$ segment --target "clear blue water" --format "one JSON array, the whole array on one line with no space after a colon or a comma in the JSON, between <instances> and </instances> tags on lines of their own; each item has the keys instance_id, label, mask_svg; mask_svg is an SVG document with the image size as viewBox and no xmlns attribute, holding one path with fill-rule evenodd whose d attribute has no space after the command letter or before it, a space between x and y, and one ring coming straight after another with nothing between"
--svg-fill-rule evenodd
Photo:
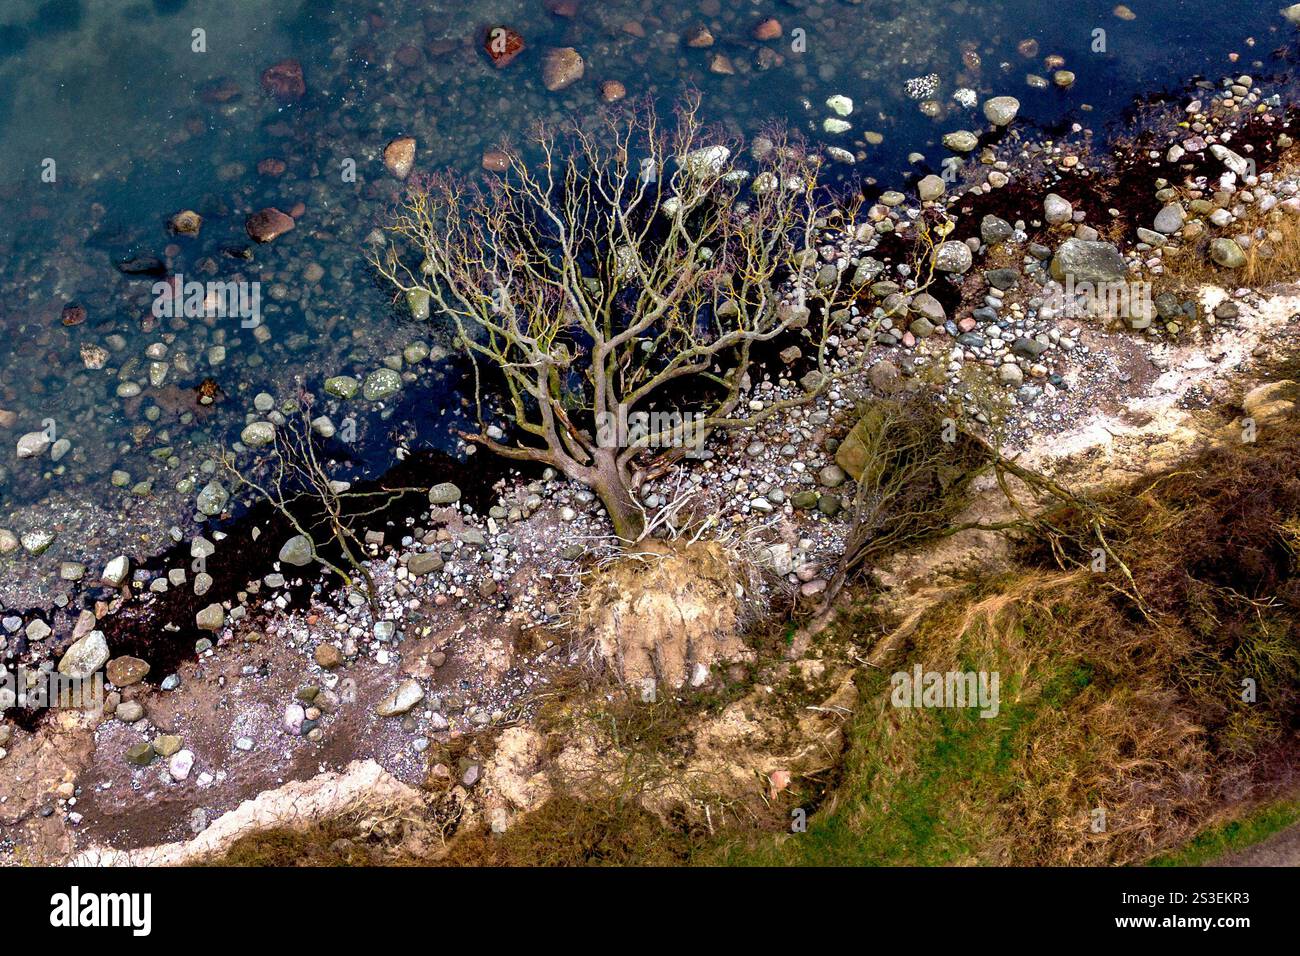
<instances>
[{"instance_id":1,"label":"clear blue water","mask_svg":"<svg viewBox=\"0 0 1300 956\"><path fill-rule=\"evenodd\" d=\"M1135 96L1179 87L1192 76L1278 72L1273 50L1295 41L1274 0L1133 2L1131 21L1096 0L965 0L923 4L896 0L767 2L578 0L576 17L554 16L540 0L350 3L205 0L6 0L0 20L0 408L17 420L0 430L0 528L56 527L60 536L45 557L13 556L5 579L51 579L59 561L93 561L105 552L157 550L171 524L192 528L195 495L218 446L236 439L260 391L284 401L300 385L317 393L328 374L365 375L416 341L438 350L447 336L437 318L419 324L394 304L365 266L361 251L402 188L383 168L379 153L395 135L418 138L417 168L477 170L484 151L539 120L599 111L601 83L610 79L667 104L689 86L701 91L707 117L744 136L778 120L863 157L842 178L897 185L940 164L943 132L984 128L982 115L953 99L957 90L1016 95L1023 103L1018 130L1052 135L1077 122L1100 130L1116 125ZM410 364L407 397L386 406L323 404L335 419L356 418L355 471L373 473L391 463L395 445L446 448L459 401L456 376L441 362ZM118 262L154 258L172 275L261 282L265 331L260 336L231 319L154 320L152 278L124 275ZM540 81L542 50L573 45L586 59L586 76L564 92L549 93ZM287 56L302 62L308 93L298 102L281 105L260 90L260 71ZM266 246L253 246L243 230L246 215L268 205L288 211L301 203L297 229ZM482 29L500 22L522 33L528 47L509 67L497 71L478 46ZM60 461L15 458L16 440L50 421L72 447ZM855 100L850 133L822 133L826 97L839 93ZM924 115L905 83L936 74L938 116ZM1050 55L1078 76L1070 90L1032 88L1027 74L1051 78ZM165 224L183 208L205 217L197 238L172 237ZM225 397L209 409L194 406L194 388L210 377ZM782 39L759 43L750 31L766 15L781 20ZM708 50L687 47L686 33L704 23L716 39ZM103 369L85 368L84 346L107 351ZM84 323L64 325L69 304L85 309ZM150 383L150 361L166 365L165 381ZM265 159L284 165L277 176L258 169ZM123 381L139 385L139 395L118 395ZM1039 49L1028 57L1017 46L1032 38ZM348 160L357 168L355 183L341 175ZM710 69L725 56L731 73Z\"/></svg>"}]
</instances>

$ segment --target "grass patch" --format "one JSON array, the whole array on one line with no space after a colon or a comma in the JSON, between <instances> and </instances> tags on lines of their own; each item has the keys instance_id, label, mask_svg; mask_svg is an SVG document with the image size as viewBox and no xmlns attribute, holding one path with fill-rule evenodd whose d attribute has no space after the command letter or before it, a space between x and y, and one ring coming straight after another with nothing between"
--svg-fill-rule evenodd
<instances>
[{"instance_id":1,"label":"grass patch","mask_svg":"<svg viewBox=\"0 0 1300 956\"><path fill-rule=\"evenodd\" d=\"M1258 809L1238 819L1210 827L1178 850L1155 857L1147 865L1161 867L1178 867L1201 866L1219 859L1225 855L1254 845L1300 821L1300 800L1291 800Z\"/></svg>"},{"instance_id":2,"label":"grass patch","mask_svg":"<svg viewBox=\"0 0 1300 956\"><path fill-rule=\"evenodd\" d=\"M453 866L666 866L687 864L693 853L696 840L689 827L670 827L631 800L605 799L587 800L565 795L548 800L540 809L523 817L503 834L493 834L483 825L458 835L441 863Z\"/></svg>"},{"instance_id":3,"label":"grass patch","mask_svg":"<svg viewBox=\"0 0 1300 956\"><path fill-rule=\"evenodd\" d=\"M1163 272L1153 277L1153 291L1157 294L1168 291L1185 298L1204 285L1242 287L1265 290L1277 285L1296 281L1300 274L1300 220L1279 206L1263 214L1252 206L1250 215L1222 229L1214 226L1204 217L1205 232L1195 241L1179 243L1180 248L1167 250L1163 260ZM1239 236L1244 233L1256 238L1245 251L1246 264L1238 270L1224 270L1209 259L1208 248L1214 238ZM1300 152L1293 150L1280 164L1280 169L1291 169L1300 158Z\"/></svg>"},{"instance_id":4,"label":"grass patch","mask_svg":"<svg viewBox=\"0 0 1300 956\"><path fill-rule=\"evenodd\" d=\"M860 683L862 705L851 722L841 784L803 833L729 838L707 854L711 861L748 864L919 865L945 864L1104 865L1140 863L1189 841L1225 808L1265 798L1288 785L1275 768L1295 765L1295 729L1300 719L1300 587L1296 564L1296 516L1300 514L1300 426L1293 419L1270 427L1268 437L1253 445L1226 446L1099 503L1114 558L1107 572L1059 569L1050 542L1028 541L1014 570L996 579L978 581L927 611L899 642L894 656ZM973 710L896 708L889 702L889 674L917 663L929 671L999 671L1001 707L997 718L981 719ZM1081 531L1097 518L1081 509L1062 508L1048 518L1061 532L1054 546L1089 540Z\"/></svg>"}]
</instances>

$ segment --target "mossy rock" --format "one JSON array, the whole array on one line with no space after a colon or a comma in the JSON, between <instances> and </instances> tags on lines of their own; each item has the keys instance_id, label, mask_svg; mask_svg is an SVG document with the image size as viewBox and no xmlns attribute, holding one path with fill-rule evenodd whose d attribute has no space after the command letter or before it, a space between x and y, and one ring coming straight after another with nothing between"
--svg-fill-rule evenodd
<instances>
[{"instance_id":1,"label":"mossy rock","mask_svg":"<svg viewBox=\"0 0 1300 956\"><path fill-rule=\"evenodd\" d=\"M883 431L887 428L886 417L880 405L872 405L853 427L836 451L835 462L855 481L861 482L865 471L871 466L868 480L874 482L879 478L882 465L879 461L873 461L873 449L880 448Z\"/></svg>"}]
</instances>

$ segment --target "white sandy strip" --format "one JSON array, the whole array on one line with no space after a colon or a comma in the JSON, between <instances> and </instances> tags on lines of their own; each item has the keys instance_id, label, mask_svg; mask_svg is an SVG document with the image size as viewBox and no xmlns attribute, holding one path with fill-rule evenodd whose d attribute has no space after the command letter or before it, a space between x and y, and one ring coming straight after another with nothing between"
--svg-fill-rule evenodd
<instances>
[{"instance_id":1,"label":"white sandy strip","mask_svg":"<svg viewBox=\"0 0 1300 956\"><path fill-rule=\"evenodd\" d=\"M1300 314L1300 295L1280 294L1252 302L1236 299L1242 310L1235 327L1218 332L1209 342L1181 345L1156 344L1153 351L1163 352L1167 367L1146 392L1126 403L1128 410L1144 413L1146 423L1138 426L1101 413L1089 416L1057 434L1043 434L1029 441L1020 463L1052 473L1052 463L1073 460L1094 447L1114 449L1117 441L1159 438L1172 441L1174 445L1151 457L1166 460L1190 449L1181 446L1198 436L1189 427L1194 415L1179 405L1191 388L1231 379L1234 373L1253 360L1256 348ZM1204 287L1201 294L1202 307L1211 312L1228 295L1220 288Z\"/></svg>"},{"instance_id":2,"label":"white sandy strip","mask_svg":"<svg viewBox=\"0 0 1300 956\"><path fill-rule=\"evenodd\" d=\"M156 866L185 865L223 854L239 837L252 832L277 827L304 827L357 806L373 804L413 806L421 801L419 791L395 779L373 760L352 761L342 773L327 772L305 781L293 781L273 790L266 791L224 814L192 840L130 850L120 850L93 845L79 853L69 862L69 866Z\"/></svg>"}]
</instances>

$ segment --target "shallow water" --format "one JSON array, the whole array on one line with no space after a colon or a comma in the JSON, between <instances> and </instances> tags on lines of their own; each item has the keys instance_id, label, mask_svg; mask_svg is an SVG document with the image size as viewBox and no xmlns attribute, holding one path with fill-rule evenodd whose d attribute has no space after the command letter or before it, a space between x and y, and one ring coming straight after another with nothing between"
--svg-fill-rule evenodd
<instances>
[{"instance_id":1,"label":"shallow water","mask_svg":"<svg viewBox=\"0 0 1300 956\"><path fill-rule=\"evenodd\" d=\"M1092 0L916 3L899 0L767 2L579 0L575 17L553 15L541 0L345 3L202 0L7 0L0 24L0 409L17 420L0 430L0 528L54 527L59 536L45 556L8 558L0 602L28 592L51 598L72 588L58 579L59 561L95 562L108 552L151 553L165 545L168 527L194 528L196 492L208 482L216 449L237 439L261 391L282 403L302 387L321 396L316 410L356 424L352 473L376 472L391 464L396 446L454 448L449 430L460 406L455 374L441 361L402 362L402 349L419 341L441 356L446 334L436 319L421 324L396 307L365 266L361 251L402 187L384 170L379 153L394 135L418 138L417 168L477 170L483 152L540 120L599 110L601 82L612 79L668 104L688 86L700 89L707 118L744 137L782 120L820 142L859 154L857 163L836 167L844 179L902 186L906 177L934 171L946 155L939 138L953 129L985 129L983 114L953 99L959 89L1021 99L1019 130L1061 131L1076 121L1100 130L1118 121L1135 96L1176 88L1195 75L1276 71L1269 53L1294 37L1272 0L1224 4L1193 0L1130 3L1135 19L1117 17L1112 3ZM118 263L149 258L186 279L260 282L261 328L245 328L237 318L156 318L153 275L124 275ZM407 373L406 397L380 405L324 399L320 383L331 374L365 375L387 359ZM300 101L279 105L259 88L261 70L288 56L302 61L308 91ZM575 46L587 61L584 79L560 93L541 84L541 54L556 45ZM267 205L288 211L301 203L296 229L266 246L248 242L244 218ZM499 22L524 35L527 49L508 67L497 71L478 46L483 28ZM18 437L40 428L71 443L62 458L17 459ZM823 133L827 96L839 93L855 101L848 133ZM1078 78L1071 89L1031 89L1026 76L1052 77L1045 58L1056 55ZM938 117L924 116L907 83L937 74ZM204 216L198 237L172 236L165 224L185 208ZM761 44L750 32L767 15L780 19L783 37ZM194 388L210 378L225 396L212 407L196 406ZM706 50L686 46L687 32L704 23L716 39ZM102 369L84 366L84 346L106 350ZM1016 48L1030 38L1039 44L1033 57ZM719 55L732 73L710 70Z\"/></svg>"}]
</instances>

